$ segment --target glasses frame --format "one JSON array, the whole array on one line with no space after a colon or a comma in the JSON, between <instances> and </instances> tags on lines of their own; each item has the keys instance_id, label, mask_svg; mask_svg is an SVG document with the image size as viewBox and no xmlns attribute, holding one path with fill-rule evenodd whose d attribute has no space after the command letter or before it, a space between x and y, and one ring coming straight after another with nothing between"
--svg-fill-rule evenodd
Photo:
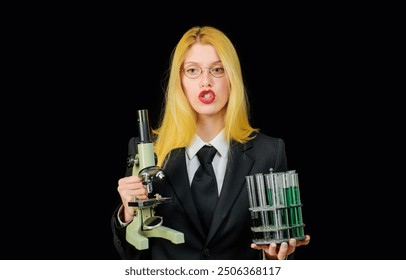
<instances>
[{"instance_id":1,"label":"glasses frame","mask_svg":"<svg viewBox=\"0 0 406 280\"><path fill-rule=\"evenodd\" d=\"M196 66L197 69L200 69L200 73L198 76L194 77L192 77L188 76L186 69L187 68L182 68L181 71L182 72L183 72L185 76L191 79L196 79L200 77L203 73L204 69L208 69L208 71L212 77L217 78L221 78L225 76L226 72L223 66L216 65L212 67L202 67L196 64L192 64L192 65L188 67L189 68L192 66ZM217 68L219 68L223 69L223 72L221 76L217 76L213 75L212 70Z\"/></svg>"}]
</instances>

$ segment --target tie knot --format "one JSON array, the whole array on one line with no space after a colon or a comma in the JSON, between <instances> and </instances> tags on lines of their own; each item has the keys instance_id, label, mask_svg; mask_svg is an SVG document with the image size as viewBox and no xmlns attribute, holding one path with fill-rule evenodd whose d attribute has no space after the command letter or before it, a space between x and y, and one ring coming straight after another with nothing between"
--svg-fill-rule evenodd
<instances>
[{"instance_id":1,"label":"tie knot","mask_svg":"<svg viewBox=\"0 0 406 280\"><path fill-rule=\"evenodd\" d=\"M210 164L212 161L217 151L213 146L204 145L198 152L197 155L199 160L201 164L206 164L204 163Z\"/></svg>"}]
</instances>

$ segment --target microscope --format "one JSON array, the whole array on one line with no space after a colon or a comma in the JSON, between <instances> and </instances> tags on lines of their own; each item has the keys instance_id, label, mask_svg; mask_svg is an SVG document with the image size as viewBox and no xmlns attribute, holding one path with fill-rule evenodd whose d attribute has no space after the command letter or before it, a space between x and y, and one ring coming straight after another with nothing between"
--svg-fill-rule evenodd
<instances>
[{"instance_id":1,"label":"microscope","mask_svg":"<svg viewBox=\"0 0 406 280\"><path fill-rule=\"evenodd\" d=\"M148 111L144 109L137 111L137 120L139 131L139 140L136 144L136 151L134 156L129 156L127 163L130 168L132 167L132 175L138 175L141 179L148 192L148 200L140 200L136 199L127 205L134 208L136 214L133 221L126 227L126 240L138 250L143 250L148 249L149 245L148 238L154 237L167 239L176 244L184 243L184 234L180 232L162 225L163 221L163 217L155 215L155 209L158 205L172 202L172 198L168 197L163 197L157 193L153 194L153 182L156 180L163 180L165 175L162 169L157 166L157 159L151 138L151 132L149 124Z\"/></svg>"}]
</instances>

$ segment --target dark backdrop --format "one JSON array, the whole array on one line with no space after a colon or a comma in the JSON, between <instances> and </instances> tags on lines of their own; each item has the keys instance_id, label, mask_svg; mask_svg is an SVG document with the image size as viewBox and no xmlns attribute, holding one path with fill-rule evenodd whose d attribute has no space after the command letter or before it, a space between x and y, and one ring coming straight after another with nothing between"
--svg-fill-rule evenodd
<instances>
[{"instance_id":1,"label":"dark backdrop","mask_svg":"<svg viewBox=\"0 0 406 280\"><path fill-rule=\"evenodd\" d=\"M240 57L251 104L252 124L267 134L285 139L289 168L299 172L305 230L312 238L310 245L297 250L297 259L382 259L401 258L395 249L402 245L393 243L399 212L395 201L398 196L390 189L394 163L385 157L392 145L387 142L388 138L396 138L396 126L383 120L387 117L384 94L373 94L383 86L372 74L374 65L370 58L376 50L374 35L377 28L373 21L363 22L351 13L345 15L331 12L281 15L259 11L247 17L249 13L209 13L205 11L163 15L147 14L147 20L140 16L145 11L127 12L108 11L104 7L103 13L89 12L58 13L20 25L19 42L16 46L16 63L23 78L16 81L16 103L14 123L4 122L11 132L3 136L16 146L6 170L8 177L2 204L4 220L3 241L12 245L1 253L1 259L118 259L113 247L110 219L118 200L117 180L124 175L128 140L137 135L136 114L137 109L149 109L150 125L155 126L163 103L163 83L171 52L184 32L194 25L212 25L224 31L235 44ZM7 153L9 145L3 145ZM370 249L378 251L370 255Z\"/></svg>"}]
</instances>

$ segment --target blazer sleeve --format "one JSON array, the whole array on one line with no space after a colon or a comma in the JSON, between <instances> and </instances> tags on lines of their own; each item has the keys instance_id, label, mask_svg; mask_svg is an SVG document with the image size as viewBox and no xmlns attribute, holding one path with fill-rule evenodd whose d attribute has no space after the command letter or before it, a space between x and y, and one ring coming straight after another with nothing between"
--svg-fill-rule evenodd
<instances>
[{"instance_id":1,"label":"blazer sleeve","mask_svg":"<svg viewBox=\"0 0 406 280\"><path fill-rule=\"evenodd\" d=\"M112 217L111 221L111 225L113 234L113 243L116 250L120 256L120 258L124 260L145 259L151 259L149 250L138 250L131 244L126 240L126 227L122 227L117 219L118 210L121 205L119 205L115 210Z\"/></svg>"},{"instance_id":2,"label":"blazer sleeve","mask_svg":"<svg viewBox=\"0 0 406 280\"><path fill-rule=\"evenodd\" d=\"M275 171L279 171L284 172L288 170L287 159L285 147L285 143L283 139L282 138L278 138L278 143L276 157L275 167Z\"/></svg>"}]
</instances>

